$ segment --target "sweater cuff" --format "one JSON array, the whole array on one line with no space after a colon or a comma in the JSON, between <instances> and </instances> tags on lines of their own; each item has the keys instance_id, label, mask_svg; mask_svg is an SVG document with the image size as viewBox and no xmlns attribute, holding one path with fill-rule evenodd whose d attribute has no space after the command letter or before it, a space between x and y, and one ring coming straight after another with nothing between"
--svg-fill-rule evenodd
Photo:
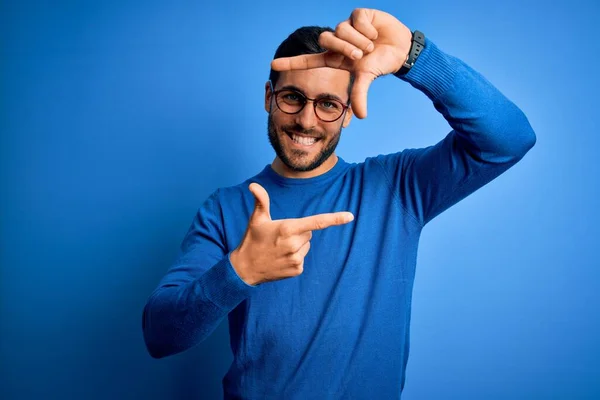
<instances>
[{"instance_id":1,"label":"sweater cuff","mask_svg":"<svg viewBox=\"0 0 600 400\"><path fill-rule=\"evenodd\" d=\"M214 304L223 309L231 310L253 293L258 286L248 284L241 279L233 267L230 260L230 252L224 258L206 272L203 276L205 283L204 290L205 294Z\"/></svg>"},{"instance_id":2,"label":"sweater cuff","mask_svg":"<svg viewBox=\"0 0 600 400\"><path fill-rule=\"evenodd\" d=\"M414 87L420 90L429 98L433 101L437 100L444 93L453 85L457 72L460 67L459 60L445 53L438 48L435 43L426 37L425 40L425 46L413 66L407 73L402 75L397 72L393 75L409 83Z\"/></svg>"}]
</instances>

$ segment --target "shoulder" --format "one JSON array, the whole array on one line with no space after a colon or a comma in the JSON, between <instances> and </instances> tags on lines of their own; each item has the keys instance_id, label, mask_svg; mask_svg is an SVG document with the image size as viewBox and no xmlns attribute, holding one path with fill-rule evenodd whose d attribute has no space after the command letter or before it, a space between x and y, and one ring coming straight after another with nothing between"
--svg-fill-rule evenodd
<instances>
[{"instance_id":1,"label":"shoulder","mask_svg":"<svg viewBox=\"0 0 600 400\"><path fill-rule=\"evenodd\" d=\"M265 186L264 172L260 172L237 183L230 185L219 186L212 191L208 197L209 201L211 202L220 209L232 207L237 208L241 203L245 203L248 199L252 199L253 196L249 189L249 185L254 182L258 183Z\"/></svg>"}]
</instances>

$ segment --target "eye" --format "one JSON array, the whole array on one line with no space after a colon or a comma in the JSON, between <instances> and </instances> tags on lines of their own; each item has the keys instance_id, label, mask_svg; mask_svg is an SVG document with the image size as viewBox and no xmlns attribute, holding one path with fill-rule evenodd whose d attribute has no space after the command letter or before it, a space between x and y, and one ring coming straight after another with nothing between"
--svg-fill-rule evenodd
<instances>
[{"instance_id":1,"label":"eye","mask_svg":"<svg viewBox=\"0 0 600 400\"><path fill-rule=\"evenodd\" d=\"M324 109L332 111L339 110L341 107L338 101L326 99L323 99L319 101L319 107L323 108Z\"/></svg>"},{"instance_id":2,"label":"eye","mask_svg":"<svg viewBox=\"0 0 600 400\"><path fill-rule=\"evenodd\" d=\"M294 105L299 105L305 102L304 97L299 93L292 90L286 90L286 91L279 93L279 99L285 103L287 104Z\"/></svg>"},{"instance_id":3,"label":"eye","mask_svg":"<svg viewBox=\"0 0 600 400\"><path fill-rule=\"evenodd\" d=\"M288 93L283 95L283 98L287 100L299 100L299 96L297 94L293 93Z\"/></svg>"}]
</instances>

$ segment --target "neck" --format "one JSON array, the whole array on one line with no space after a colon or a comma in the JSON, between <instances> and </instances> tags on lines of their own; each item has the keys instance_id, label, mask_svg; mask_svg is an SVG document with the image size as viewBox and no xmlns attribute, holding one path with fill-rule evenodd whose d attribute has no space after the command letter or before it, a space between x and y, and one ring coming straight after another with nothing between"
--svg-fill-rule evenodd
<instances>
[{"instance_id":1,"label":"neck","mask_svg":"<svg viewBox=\"0 0 600 400\"><path fill-rule=\"evenodd\" d=\"M333 153L327 160L318 167L310 171L296 171L292 170L286 165L277 156L274 160L271 165L273 170L280 175L287 178L298 178L303 179L315 177L323 174L327 172L333 168L336 164L338 160L337 154Z\"/></svg>"}]
</instances>

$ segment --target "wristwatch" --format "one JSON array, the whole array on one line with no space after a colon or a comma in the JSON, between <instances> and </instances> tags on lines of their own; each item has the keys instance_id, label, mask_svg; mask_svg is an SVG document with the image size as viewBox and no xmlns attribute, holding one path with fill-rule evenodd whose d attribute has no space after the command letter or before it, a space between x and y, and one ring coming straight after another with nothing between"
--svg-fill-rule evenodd
<instances>
[{"instance_id":1,"label":"wristwatch","mask_svg":"<svg viewBox=\"0 0 600 400\"><path fill-rule=\"evenodd\" d=\"M397 73L399 75L403 75L407 73L413 66L422 50L425 48L425 36L423 32L415 30L412 35L412 42L408 57L407 58L403 65Z\"/></svg>"}]
</instances>

